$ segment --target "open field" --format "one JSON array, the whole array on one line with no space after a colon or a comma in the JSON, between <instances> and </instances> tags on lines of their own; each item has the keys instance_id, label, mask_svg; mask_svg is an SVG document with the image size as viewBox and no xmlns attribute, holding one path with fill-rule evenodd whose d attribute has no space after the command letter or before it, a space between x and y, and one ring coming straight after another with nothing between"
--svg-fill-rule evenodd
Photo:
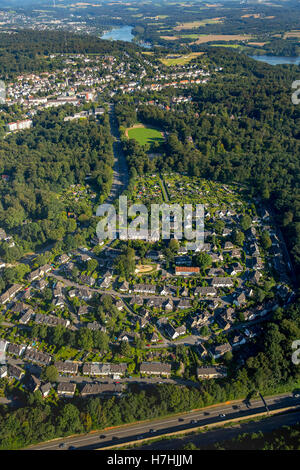
<instances>
[{"instance_id":1,"label":"open field","mask_svg":"<svg viewBox=\"0 0 300 470\"><path fill-rule=\"evenodd\" d=\"M237 42L243 41L247 41L253 39L253 37L249 35L225 35L219 34L221 35L215 34L210 34L206 35L199 35L199 39L193 43L195 44L199 44L216 41L222 41L226 42L233 41L239 41Z\"/></svg>"},{"instance_id":2,"label":"open field","mask_svg":"<svg viewBox=\"0 0 300 470\"><path fill-rule=\"evenodd\" d=\"M251 18L251 17L256 19L261 18L261 14L259 13L255 13L251 14L246 14L241 16L241 18Z\"/></svg>"},{"instance_id":3,"label":"open field","mask_svg":"<svg viewBox=\"0 0 300 470\"><path fill-rule=\"evenodd\" d=\"M181 38L177 36L176 36L160 36L161 39L168 40L177 40Z\"/></svg>"},{"instance_id":4,"label":"open field","mask_svg":"<svg viewBox=\"0 0 300 470\"><path fill-rule=\"evenodd\" d=\"M259 46L261 47L265 45L266 44L268 43L266 42L249 42L248 45Z\"/></svg>"},{"instance_id":5,"label":"open field","mask_svg":"<svg viewBox=\"0 0 300 470\"><path fill-rule=\"evenodd\" d=\"M148 265L137 265L136 268L135 272L138 274L148 274L157 270L157 265L150 264Z\"/></svg>"},{"instance_id":6,"label":"open field","mask_svg":"<svg viewBox=\"0 0 300 470\"><path fill-rule=\"evenodd\" d=\"M175 56L169 57L167 56L166 58L162 59L160 59L163 64L169 66L179 65L183 65L189 62L193 59L199 56L204 54L204 52L196 52L185 55L178 55L176 58Z\"/></svg>"},{"instance_id":7,"label":"open field","mask_svg":"<svg viewBox=\"0 0 300 470\"><path fill-rule=\"evenodd\" d=\"M144 145L148 144L150 145L156 142L157 143L162 143L164 140L163 133L160 131L156 129L149 127L147 127L142 124L136 124L136 125L128 129L126 129L125 134L129 139L135 139L140 145Z\"/></svg>"},{"instance_id":8,"label":"open field","mask_svg":"<svg viewBox=\"0 0 300 470\"><path fill-rule=\"evenodd\" d=\"M237 44L212 44L209 46L214 47L222 47L226 48L241 49L245 49L245 46L244 46Z\"/></svg>"},{"instance_id":9,"label":"open field","mask_svg":"<svg viewBox=\"0 0 300 470\"><path fill-rule=\"evenodd\" d=\"M285 33L284 35L284 39L293 38L300 38L300 30L293 30L295 31L290 31Z\"/></svg>"},{"instance_id":10,"label":"open field","mask_svg":"<svg viewBox=\"0 0 300 470\"><path fill-rule=\"evenodd\" d=\"M174 30L177 31L193 29L208 25L209 24L223 23L223 18L214 18L212 19L206 19L198 21L183 23L179 25L174 27Z\"/></svg>"}]
</instances>

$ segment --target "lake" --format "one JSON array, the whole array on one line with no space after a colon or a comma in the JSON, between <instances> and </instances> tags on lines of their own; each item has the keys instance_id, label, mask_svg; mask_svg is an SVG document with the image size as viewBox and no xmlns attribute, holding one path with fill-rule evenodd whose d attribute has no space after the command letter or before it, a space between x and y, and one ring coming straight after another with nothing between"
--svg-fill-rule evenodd
<instances>
[{"instance_id":1,"label":"lake","mask_svg":"<svg viewBox=\"0 0 300 470\"><path fill-rule=\"evenodd\" d=\"M131 26L124 26L117 28L113 28L112 30L107 32L101 36L101 39L110 40L119 40L123 41L132 42L134 36L132 33L133 27Z\"/></svg>"},{"instance_id":2,"label":"lake","mask_svg":"<svg viewBox=\"0 0 300 470\"><path fill-rule=\"evenodd\" d=\"M269 64L270 65L288 64L299 65L300 63L300 57L292 57L276 56L272 56L261 55L257 56L249 56L257 61L261 61Z\"/></svg>"}]
</instances>

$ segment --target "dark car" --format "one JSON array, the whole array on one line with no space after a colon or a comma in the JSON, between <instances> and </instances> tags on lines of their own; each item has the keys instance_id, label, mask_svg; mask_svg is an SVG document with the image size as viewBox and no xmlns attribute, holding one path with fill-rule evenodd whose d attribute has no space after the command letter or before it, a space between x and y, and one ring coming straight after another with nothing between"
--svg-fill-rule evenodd
<instances>
[{"instance_id":1,"label":"dark car","mask_svg":"<svg viewBox=\"0 0 300 470\"><path fill-rule=\"evenodd\" d=\"M205 417L206 416L210 415L210 413L208 412L204 412Z\"/></svg>"},{"instance_id":2,"label":"dark car","mask_svg":"<svg viewBox=\"0 0 300 470\"><path fill-rule=\"evenodd\" d=\"M118 440L120 438L116 436L114 436L113 435L112 440Z\"/></svg>"},{"instance_id":3,"label":"dark car","mask_svg":"<svg viewBox=\"0 0 300 470\"><path fill-rule=\"evenodd\" d=\"M76 450L76 447L74 446L69 446L68 450Z\"/></svg>"},{"instance_id":4,"label":"dark car","mask_svg":"<svg viewBox=\"0 0 300 470\"><path fill-rule=\"evenodd\" d=\"M59 448L65 448L66 446L66 444L65 443L61 443L60 445L59 443Z\"/></svg>"},{"instance_id":5,"label":"dark car","mask_svg":"<svg viewBox=\"0 0 300 470\"><path fill-rule=\"evenodd\" d=\"M179 418L178 420L179 422L183 422L185 420L183 418Z\"/></svg>"},{"instance_id":6,"label":"dark car","mask_svg":"<svg viewBox=\"0 0 300 470\"><path fill-rule=\"evenodd\" d=\"M103 434L98 437L101 439L103 439L107 437Z\"/></svg>"}]
</instances>

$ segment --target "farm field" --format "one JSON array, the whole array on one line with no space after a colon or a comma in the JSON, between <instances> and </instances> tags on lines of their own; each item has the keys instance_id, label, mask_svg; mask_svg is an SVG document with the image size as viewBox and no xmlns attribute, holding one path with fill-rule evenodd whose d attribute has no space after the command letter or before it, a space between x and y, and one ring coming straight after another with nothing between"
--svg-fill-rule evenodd
<instances>
[{"instance_id":1,"label":"farm field","mask_svg":"<svg viewBox=\"0 0 300 470\"><path fill-rule=\"evenodd\" d=\"M295 38L300 38L300 30L294 30L292 31L286 32L284 35L284 39Z\"/></svg>"},{"instance_id":2,"label":"farm field","mask_svg":"<svg viewBox=\"0 0 300 470\"><path fill-rule=\"evenodd\" d=\"M218 41L229 42L233 41L238 42L244 41L255 40L255 37L250 35L244 34L245 35L235 34L230 35L224 34L202 34L192 33L190 34L183 34L175 36L160 36L160 38L165 40L172 41L180 40L185 39L189 39L194 42L190 42L189 44L204 44L210 42Z\"/></svg>"},{"instance_id":3,"label":"farm field","mask_svg":"<svg viewBox=\"0 0 300 470\"><path fill-rule=\"evenodd\" d=\"M249 40L254 39L253 36L249 35L231 35L213 34L209 34L207 35L199 35L199 38L193 43L196 44L200 44L215 41L225 41L223 42L235 41L239 42L241 41L245 41Z\"/></svg>"},{"instance_id":4,"label":"farm field","mask_svg":"<svg viewBox=\"0 0 300 470\"><path fill-rule=\"evenodd\" d=\"M206 19L198 21L183 23L179 25L174 27L174 30L178 31L185 30L193 29L212 24L222 23L223 22L223 18L214 18L210 19Z\"/></svg>"},{"instance_id":5,"label":"farm field","mask_svg":"<svg viewBox=\"0 0 300 470\"><path fill-rule=\"evenodd\" d=\"M126 130L125 135L130 139L134 139L141 145L147 145L147 144L151 146L152 144L157 143L159 144L165 141L162 132L156 129L149 127L147 127L142 124L138 124Z\"/></svg>"}]
</instances>

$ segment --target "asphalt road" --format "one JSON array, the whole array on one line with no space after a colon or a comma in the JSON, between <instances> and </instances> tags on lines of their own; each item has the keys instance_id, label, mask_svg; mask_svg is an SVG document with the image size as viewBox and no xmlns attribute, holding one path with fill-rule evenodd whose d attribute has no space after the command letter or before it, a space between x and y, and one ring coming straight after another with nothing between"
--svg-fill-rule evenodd
<instances>
[{"instance_id":1,"label":"asphalt road","mask_svg":"<svg viewBox=\"0 0 300 470\"><path fill-rule=\"evenodd\" d=\"M126 157L122 149L122 145L120 141L119 129L117 124L113 104L109 109L109 113L111 133L114 138L113 147L114 158L113 175L113 180L111 189L110 194L105 202L107 203L113 203L122 193L126 189L128 185L129 179L129 173L127 164Z\"/></svg>"},{"instance_id":2,"label":"asphalt road","mask_svg":"<svg viewBox=\"0 0 300 470\"><path fill-rule=\"evenodd\" d=\"M300 423L300 411L295 411L290 413L280 414L271 416L263 420L247 422L224 428L211 429L204 433L194 433L179 437L174 436L172 440L163 438L159 441L141 445L137 450L153 450L157 451L168 450L180 450L187 444L192 443L202 449L206 449L213 444L217 443L221 444L225 441L234 439L239 435L246 433L250 434L259 432L268 433L278 429L284 426L292 426ZM239 449L243 450L243 445L241 445Z\"/></svg>"},{"instance_id":3,"label":"asphalt road","mask_svg":"<svg viewBox=\"0 0 300 470\"><path fill-rule=\"evenodd\" d=\"M265 408L260 398L256 398L249 403L242 401L228 402L228 403L191 412L146 422L142 422L87 434L63 439L59 439L30 447L30 449L37 450L67 450L71 446L79 450L105 449L110 446L144 439L150 437L163 435L167 433L187 430L206 425L218 423L231 419L248 416L264 412ZM291 393L287 393L265 399L270 410L281 409L291 406L300 406L300 398L294 398Z\"/></svg>"}]
</instances>

